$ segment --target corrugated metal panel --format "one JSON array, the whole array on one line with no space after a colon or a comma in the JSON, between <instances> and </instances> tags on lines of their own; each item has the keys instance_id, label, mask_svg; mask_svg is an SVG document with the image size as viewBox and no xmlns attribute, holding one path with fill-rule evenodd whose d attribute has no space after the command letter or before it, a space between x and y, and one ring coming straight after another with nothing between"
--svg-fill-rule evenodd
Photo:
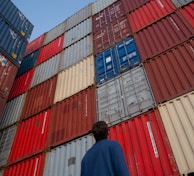
<instances>
[{"instance_id":1,"label":"corrugated metal panel","mask_svg":"<svg viewBox=\"0 0 194 176\"><path fill-rule=\"evenodd\" d=\"M53 100L55 92L56 86L57 76L55 76L44 82L29 90L27 94L26 99L22 112L21 119L23 119L29 116L31 116L35 114L36 113L40 112L45 109L52 105Z\"/></svg>"},{"instance_id":2,"label":"corrugated metal panel","mask_svg":"<svg viewBox=\"0 0 194 176\"><path fill-rule=\"evenodd\" d=\"M107 7L113 3L117 1L118 0L105 0L107 1L101 0L97 0L91 5L93 5L92 9L93 7L93 15L99 12Z\"/></svg>"},{"instance_id":3,"label":"corrugated metal panel","mask_svg":"<svg viewBox=\"0 0 194 176\"><path fill-rule=\"evenodd\" d=\"M43 152L43 154L35 156L21 162L19 162L6 168L4 172L4 176L22 176L42 176L44 167L45 154Z\"/></svg>"},{"instance_id":4,"label":"corrugated metal panel","mask_svg":"<svg viewBox=\"0 0 194 176\"><path fill-rule=\"evenodd\" d=\"M34 155L38 153L43 151L45 148L47 139L49 122L50 122L50 109L47 110L20 123L19 124L17 130L12 147L10 153L8 161L8 163L16 162L17 161Z\"/></svg>"},{"instance_id":5,"label":"corrugated metal panel","mask_svg":"<svg viewBox=\"0 0 194 176\"><path fill-rule=\"evenodd\" d=\"M13 124L18 120L21 113L21 112L23 105L23 104L25 100L25 94L23 94L19 96L14 99L11 99L13 100L7 102L4 109L2 116L0 119L0 129L2 129L9 126Z\"/></svg>"},{"instance_id":6,"label":"corrugated metal panel","mask_svg":"<svg viewBox=\"0 0 194 176\"><path fill-rule=\"evenodd\" d=\"M170 176L174 175L178 176L179 172L171 149L162 123L161 118L157 110L154 110L129 120L110 128L109 131L109 138L118 141L122 145L125 155L127 162L128 167L131 175L136 176L142 175L147 176L153 176L157 175L164 176Z\"/></svg>"},{"instance_id":7,"label":"corrugated metal panel","mask_svg":"<svg viewBox=\"0 0 194 176\"><path fill-rule=\"evenodd\" d=\"M17 76L19 76L29 70L33 67L34 67L35 64L37 60L39 52L39 50L36 51L25 57L24 57L20 66L16 75Z\"/></svg>"},{"instance_id":8,"label":"corrugated metal panel","mask_svg":"<svg viewBox=\"0 0 194 176\"><path fill-rule=\"evenodd\" d=\"M91 129L93 124L96 120L96 95L95 90L96 90L94 86L92 86L58 103L54 106L52 107L51 112L51 119L49 135L49 146L55 146L71 140L80 136L87 134L90 129Z\"/></svg>"},{"instance_id":9,"label":"corrugated metal panel","mask_svg":"<svg viewBox=\"0 0 194 176\"><path fill-rule=\"evenodd\" d=\"M95 78L94 69L94 59L93 55L90 56L84 59L72 66L59 73L58 76L56 90L55 94L54 103L55 103L64 99L72 95L77 93L86 88L92 85L94 85L94 76Z\"/></svg>"},{"instance_id":10,"label":"corrugated metal panel","mask_svg":"<svg viewBox=\"0 0 194 176\"><path fill-rule=\"evenodd\" d=\"M144 64L146 72L147 72L148 78L152 87L155 98L158 103L164 102L183 94L192 90L194 90L194 61L193 63L194 57L193 53L194 49L194 40L190 40L190 41L183 43L183 44L176 47L150 60L149 60Z\"/></svg>"},{"instance_id":11,"label":"corrugated metal panel","mask_svg":"<svg viewBox=\"0 0 194 176\"><path fill-rule=\"evenodd\" d=\"M66 24L67 22L66 26L66 30L68 30L80 23L86 19L92 16L92 4L88 4L88 5L78 11L68 18L67 17Z\"/></svg>"},{"instance_id":12,"label":"corrugated metal panel","mask_svg":"<svg viewBox=\"0 0 194 176\"><path fill-rule=\"evenodd\" d=\"M59 53L62 49L64 37L64 35L63 35L59 37L54 40L50 43L46 45L40 49L40 53L38 59L38 64L39 64L54 56L55 54Z\"/></svg>"},{"instance_id":13,"label":"corrugated metal panel","mask_svg":"<svg viewBox=\"0 0 194 176\"><path fill-rule=\"evenodd\" d=\"M23 58L24 51L27 44L27 41L24 41L22 37L15 33L16 32L12 30L7 23L0 18L0 30L1 28L0 37L0 52L4 53L15 65L19 67Z\"/></svg>"},{"instance_id":14,"label":"corrugated metal panel","mask_svg":"<svg viewBox=\"0 0 194 176\"><path fill-rule=\"evenodd\" d=\"M65 36L63 46L63 48L67 47L72 44L83 38L92 32L92 18L89 18L84 21L80 23L76 26L72 28L64 34Z\"/></svg>"},{"instance_id":15,"label":"corrugated metal panel","mask_svg":"<svg viewBox=\"0 0 194 176\"><path fill-rule=\"evenodd\" d=\"M0 96L6 99L7 99L8 96L12 87L14 81L18 68L9 61L4 55L0 53Z\"/></svg>"},{"instance_id":16,"label":"corrugated metal panel","mask_svg":"<svg viewBox=\"0 0 194 176\"><path fill-rule=\"evenodd\" d=\"M79 41L70 46L71 47L65 48L65 49L61 54L59 69L60 71L80 61L80 60L85 58L89 56L93 53L93 40L92 35L88 35Z\"/></svg>"},{"instance_id":17,"label":"corrugated metal panel","mask_svg":"<svg viewBox=\"0 0 194 176\"><path fill-rule=\"evenodd\" d=\"M194 29L194 12L193 14L194 8L194 2L180 9L180 11L187 20L192 26Z\"/></svg>"},{"instance_id":18,"label":"corrugated metal panel","mask_svg":"<svg viewBox=\"0 0 194 176\"><path fill-rule=\"evenodd\" d=\"M151 0L134 0L136 1L132 0L121 0L122 4L123 3L125 10L126 13L130 12L145 4ZM161 0L157 0L159 1Z\"/></svg>"},{"instance_id":19,"label":"corrugated metal panel","mask_svg":"<svg viewBox=\"0 0 194 176\"><path fill-rule=\"evenodd\" d=\"M156 1L151 1L148 3L135 10L128 14L129 21L133 32L136 32L141 29L147 26L165 16L171 13L176 9L173 4L169 1L163 0L160 0Z\"/></svg>"},{"instance_id":20,"label":"corrugated metal panel","mask_svg":"<svg viewBox=\"0 0 194 176\"><path fill-rule=\"evenodd\" d=\"M31 69L25 73L20 76L16 78L13 84L12 88L8 97L8 100L12 99L21 94L25 92L25 91L29 89L31 82L34 72L34 68Z\"/></svg>"},{"instance_id":21,"label":"corrugated metal panel","mask_svg":"<svg viewBox=\"0 0 194 176\"><path fill-rule=\"evenodd\" d=\"M24 55L25 56L26 56L30 54L40 48L43 44L43 43L46 33L43 34L35 39L29 43L27 44L26 49Z\"/></svg>"},{"instance_id":22,"label":"corrugated metal panel","mask_svg":"<svg viewBox=\"0 0 194 176\"><path fill-rule=\"evenodd\" d=\"M65 21L61 23L60 24L53 28L49 31L47 33L45 37L43 45L45 45L49 43L64 33L65 33L66 29L66 21Z\"/></svg>"},{"instance_id":23,"label":"corrugated metal panel","mask_svg":"<svg viewBox=\"0 0 194 176\"><path fill-rule=\"evenodd\" d=\"M131 31L129 24L129 22L126 16L124 16L118 19L115 19L113 22L108 25L104 25L101 29L94 33L93 39L94 41L94 53L96 54L101 52L115 44L115 43L119 42L127 37L132 34Z\"/></svg>"},{"instance_id":24,"label":"corrugated metal panel","mask_svg":"<svg viewBox=\"0 0 194 176\"><path fill-rule=\"evenodd\" d=\"M111 80L105 83L101 86L97 88L97 103L98 107L97 112L99 120L102 120L107 121L108 124L111 125L133 117L143 112L147 111L155 106L155 104L145 73L143 68L141 67L135 67L127 72L122 74L114 79Z\"/></svg>"},{"instance_id":25,"label":"corrugated metal panel","mask_svg":"<svg viewBox=\"0 0 194 176\"><path fill-rule=\"evenodd\" d=\"M190 93L184 95L176 98L163 104L159 105L159 109L163 123L167 133L176 161L181 174L185 174L190 172L194 172L194 164L193 166L194 160L194 123L194 92L190 92Z\"/></svg>"},{"instance_id":26,"label":"corrugated metal panel","mask_svg":"<svg viewBox=\"0 0 194 176\"><path fill-rule=\"evenodd\" d=\"M25 37L25 40L27 40L29 39L33 29L33 25L31 23L17 7L10 0L8 1L0 0L0 5L1 3L0 10L0 14L1 18L2 18L15 30L13 31L17 31L21 36Z\"/></svg>"},{"instance_id":27,"label":"corrugated metal panel","mask_svg":"<svg viewBox=\"0 0 194 176\"><path fill-rule=\"evenodd\" d=\"M86 135L86 136L79 138L73 141L57 147L51 150L51 152L47 153L47 155L44 170L44 176L51 176L55 175L60 176L68 175L75 176L80 176L81 166L81 162L82 158L85 154L88 149L93 145L93 137L90 135Z\"/></svg>"},{"instance_id":28,"label":"corrugated metal panel","mask_svg":"<svg viewBox=\"0 0 194 176\"><path fill-rule=\"evenodd\" d=\"M177 8L181 7L188 4L189 3L193 1L194 0L171 0Z\"/></svg>"},{"instance_id":29,"label":"corrugated metal panel","mask_svg":"<svg viewBox=\"0 0 194 176\"><path fill-rule=\"evenodd\" d=\"M120 18L125 14L123 5L121 1L116 1L116 2L99 12L92 17L93 25L93 32L96 32L102 28L102 26L110 24L110 23L116 19Z\"/></svg>"},{"instance_id":30,"label":"corrugated metal panel","mask_svg":"<svg viewBox=\"0 0 194 176\"><path fill-rule=\"evenodd\" d=\"M148 27L134 35L142 60L145 60L154 56L178 44L187 40L194 35L194 28L192 28L178 10L177 12L172 14L152 25Z\"/></svg>"},{"instance_id":31,"label":"corrugated metal panel","mask_svg":"<svg viewBox=\"0 0 194 176\"><path fill-rule=\"evenodd\" d=\"M140 61L139 53L138 53L134 39L131 37L129 37L124 40L111 48L110 48L99 54L95 57L96 78L96 82L99 83L103 82L110 79L119 73L127 70L130 68L131 68L138 64Z\"/></svg>"},{"instance_id":32,"label":"corrugated metal panel","mask_svg":"<svg viewBox=\"0 0 194 176\"><path fill-rule=\"evenodd\" d=\"M59 65L60 58L60 54L58 54L54 56L50 59L41 64L36 67L34 75L32 80L30 88L31 87L33 87L45 81L50 78L56 74L57 74Z\"/></svg>"},{"instance_id":33,"label":"corrugated metal panel","mask_svg":"<svg viewBox=\"0 0 194 176\"><path fill-rule=\"evenodd\" d=\"M4 166L7 162L9 155L10 151L13 141L17 127L16 125L13 126L4 130L0 132L0 166Z\"/></svg>"}]
</instances>

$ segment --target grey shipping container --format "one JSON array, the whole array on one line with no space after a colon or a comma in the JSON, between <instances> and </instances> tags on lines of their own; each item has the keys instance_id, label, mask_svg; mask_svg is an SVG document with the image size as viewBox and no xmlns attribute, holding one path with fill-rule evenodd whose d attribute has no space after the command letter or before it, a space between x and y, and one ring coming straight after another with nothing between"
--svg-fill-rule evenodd
<instances>
[{"instance_id":1,"label":"grey shipping container","mask_svg":"<svg viewBox=\"0 0 194 176\"><path fill-rule=\"evenodd\" d=\"M145 74L144 67L138 66L105 83L101 85L101 86L97 88L97 110L98 120L105 120L109 125L113 125L122 121L133 117L147 111L155 106L155 102L153 97L152 92Z\"/></svg>"},{"instance_id":2,"label":"grey shipping container","mask_svg":"<svg viewBox=\"0 0 194 176\"><path fill-rule=\"evenodd\" d=\"M191 2L193 2L193 0L171 0L174 5L178 8L188 4Z\"/></svg>"}]
</instances>

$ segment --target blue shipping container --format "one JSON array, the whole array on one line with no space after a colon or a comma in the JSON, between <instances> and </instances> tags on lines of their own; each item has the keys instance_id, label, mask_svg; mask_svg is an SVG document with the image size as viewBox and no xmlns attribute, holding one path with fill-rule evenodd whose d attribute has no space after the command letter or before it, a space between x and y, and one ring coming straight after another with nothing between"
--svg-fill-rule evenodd
<instances>
[{"instance_id":1,"label":"blue shipping container","mask_svg":"<svg viewBox=\"0 0 194 176\"><path fill-rule=\"evenodd\" d=\"M39 51L40 50L36 50L36 51L25 57L23 59L19 69L18 70L17 74L15 75L18 76L19 76L32 68L33 68L36 63L38 57Z\"/></svg>"},{"instance_id":2,"label":"blue shipping container","mask_svg":"<svg viewBox=\"0 0 194 176\"><path fill-rule=\"evenodd\" d=\"M33 25L30 22L16 6L9 0L0 0L0 17L6 21L14 31L25 38L25 40L29 40L30 37L33 29Z\"/></svg>"},{"instance_id":3,"label":"blue shipping container","mask_svg":"<svg viewBox=\"0 0 194 176\"><path fill-rule=\"evenodd\" d=\"M18 68L21 63L25 49L27 45L27 41L24 41L21 36L17 35L14 31L14 30L10 28L8 24L3 20L0 17L0 30L1 28L0 35L0 52L1 52L13 63L17 66L18 66Z\"/></svg>"},{"instance_id":4,"label":"blue shipping container","mask_svg":"<svg viewBox=\"0 0 194 176\"><path fill-rule=\"evenodd\" d=\"M111 48L108 49L103 52L98 54L95 58L96 78L96 83L98 84L103 83L103 82L112 78L120 73L121 73L128 70L128 69L132 68L140 63L140 57L134 40L133 37L129 37L124 40L118 43Z\"/></svg>"}]
</instances>

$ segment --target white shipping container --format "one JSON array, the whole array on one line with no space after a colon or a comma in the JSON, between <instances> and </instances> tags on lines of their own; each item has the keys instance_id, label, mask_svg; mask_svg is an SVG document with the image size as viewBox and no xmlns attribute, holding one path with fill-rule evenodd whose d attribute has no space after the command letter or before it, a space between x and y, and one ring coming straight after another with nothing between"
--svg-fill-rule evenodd
<instances>
[{"instance_id":1,"label":"white shipping container","mask_svg":"<svg viewBox=\"0 0 194 176\"><path fill-rule=\"evenodd\" d=\"M2 115L0 119L0 129L2 129L11 125L18 121L21 114L21 113L23 106L25 100L26 94L21 94L23 95L18 96L15 98L7 102L4 108L3 114Z\"/></svg>"},{"instance_id":2,"label":"white shipping container","mask_svg":"<svg viewBox=\"0 0 194 176\"><path fill-rule=\"evenodd\" d=\"M113 3L117 1L118 0L105 0L107 1L103 0L96 0L93 4L93 15L99 12L107 7Z\"/></svg>"},{"instance_id":3,"label":"white shipping container","mask_svg":"<svg viewBox=\"0 0 194 176\"><path fill-rule=\"evenodd\" d=\"M93 50L93 42L92 37L90 34L79 41L70 46L71 47L65 48L66 49L62 52L61 53L59 69L60 71L63 70L68 67L74 64L87 57L91 55Z\"/></svg>"},{"instance_id":4,"label":"white shipping container","mask_svg":"<svg viewBox=\"0 0 194 176\"><path fill-rule=\"evenodd\" d=\"M179 8L183 6L188 4L189 3L193 1L194 0L171 0L174 5L178 8Z\"/></svg>"},{"instance_id":5,"label":"white shipping container","mask_svg":"<svg viewBox=\"0 0 194 176\"><path fill-rule=\"evenodd\" d=\"M45 81L53 76L58 73L59 64L60 58L60 53L56 55L51 58L45 62L44 62L36 67L33 77L31 84L31 87L33 87Z\"/></svg>"},{"instance_id":6,"label":"white shipping container","mask_svg":"<svg viewBox=\"0 0 194 176\"><path fill-rule=\"evenodd\" d=\"M158 106L159 110L165 129L167 133L172 150L180 172L182 174L188 175L186 174L193 172L194 174L194 91L191 92L184 95L171 100Z\"/></svg>"},{"instance_id":7,"label":"white shipping container","mask_svg":"<svg viewBox=\"0 0 194 176\"><path fill-rule=\"evenodd\" d=\"M6 164L8 159L11 148L13 141L16 131L17 127L15 124L14 126L12 126L2 131L1 130L0 137L0 166L2 166Z\"/></svg>"},{"instance_id":8,"label":"white shipping container","mask_svg":"<svg viewBox=\"0 0 194 176\"><path fill-rule=\"evenodd\" d=\"M95 76L94 69L94 59L93 55L90 56L84 59L72 66L66 69L58 74L56 89L55 94L54 103L58 102L79 92L89 87L90 86L94 85L94 74Z\"/></svg>"},{"instance_id":9,"label":"white shipping container","mask_svg":"<svg viewBox=\"0 0 194 176\"><path fill-rule=\"evenodd\" d=\"M74 43L83 38L92 32L92 18L89 18L85 20L77 25L66 32L65 31L65 36L64 41L63 48L65 48Z\"/></svg>"},{"instance_id":10,"label":"white shipping container","mask_svg":"<svg viewBox=\"0 0 194 176\"><path fill-rule=\"evenodd\" d=\"M92 16L92 4L90 4L86 6L78 11L68 18L67 17L66 24L66 30L68 30L80 23L86 19Z\"/></svg>"},{"instance_id":11,"label":"white shipping container","mask_svg":"<svg viewBox=\"0 0 194 176\"><path fill-rule=\"evenodd\" d=\"M103 120L107 122L110 126L143 113L154 107L155 107L155 101L149 84L143 68L138 66L104 83L97 88L97 112L99 120Z\"/></svg>"},{"instance_id":12,"label":"white shipping container","mask_svg":"<svg viewBox=\"0 0 194 176\"><path fill-rule=\"evenodd\" d=\"M92 146L94 142L92 135L87 135L73 141L57 147L51 150L51 152L47 153L44 170L44 172L43 176L55 176L53 175L62 176L80 176L81 170L81 161L87 150L92 147Z\"/></svg>"}]
</instances>

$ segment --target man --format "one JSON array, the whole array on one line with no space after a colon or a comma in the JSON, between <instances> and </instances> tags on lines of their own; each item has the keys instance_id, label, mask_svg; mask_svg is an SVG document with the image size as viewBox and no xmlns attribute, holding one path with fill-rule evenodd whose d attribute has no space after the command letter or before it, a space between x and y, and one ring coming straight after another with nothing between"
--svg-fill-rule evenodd
<instances>
[{"instance_id":1,"label":"man","mask_svg":"<svg viewBox=\"0 0 194 176\"><path fill-rule=\"evenodd\" d=\"M126 163L124 156L123 151L120 145L117 141L109 140L107 139L108 135L108 125L103 121L97 121L93 126L91 132L94 136L96 142L87 152L83 158L81 164L81 176L129 176L129 172Z\"/></svg>"}]
</instances>

